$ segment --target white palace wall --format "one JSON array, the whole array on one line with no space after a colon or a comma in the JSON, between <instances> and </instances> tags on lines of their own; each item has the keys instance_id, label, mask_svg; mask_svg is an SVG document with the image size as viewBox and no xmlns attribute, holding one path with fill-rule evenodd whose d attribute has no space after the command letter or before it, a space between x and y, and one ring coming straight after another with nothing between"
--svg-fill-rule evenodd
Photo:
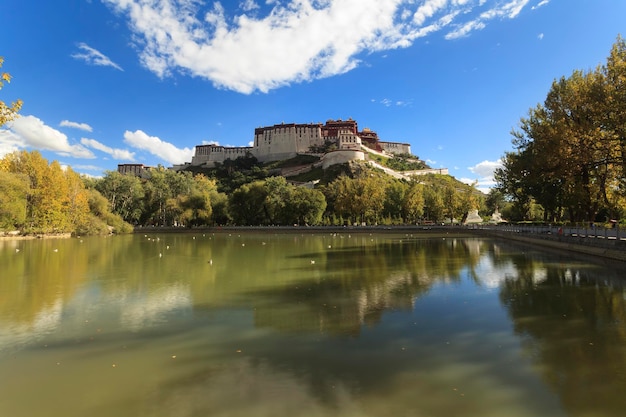
<instances>
[{"instance_id":1,"label":"white palace wall","mask_svg":"<svg viewBox=\"0 0 626 417\"><path fill-rule=\"evenodd\" d=\"M267 162L292 158L301 153L309 153L311 146L319 146L323 144L324 140L322 136L321 125L316 124L303 125L299 124L276 125L268 128L260 128L255 130L254 148L253 155L261 162Z\"/></svg>"},{"instance_id":2,"label":"white palace wall","mask_svg":"<svg viewBox=\"0 0 626 417\"><path fill-rule=\"evenodd\" d=\"M324 126L320 123L302 124L291 123L287 124L283 123L271 126L256 128L252 147L226 147L214 144L196 146L191 165L197 166L202 165L214 168L216 163L222 163L228 159L232 160L249 155L256 157L260 162L269 162L293 158L300 154L311 153L311 147L322 147L326 140L336 144L338 150L327 154L324 158L324 166L345 162L356 159L364 159L364 155L361 150L362 142L357 132L356 122L350 119L346 122L329 120ZM386 152L394 154L410 153L410 145L405 143L387 142L380 141L380 145ZM367 133L372 132L366 128Z\"/></svg>"}]
</instances>

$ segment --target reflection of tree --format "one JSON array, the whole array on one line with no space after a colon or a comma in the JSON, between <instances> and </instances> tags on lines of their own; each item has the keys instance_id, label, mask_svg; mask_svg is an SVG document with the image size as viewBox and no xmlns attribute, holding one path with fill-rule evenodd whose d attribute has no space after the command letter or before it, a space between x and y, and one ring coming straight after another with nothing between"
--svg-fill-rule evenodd
<instances>
[{"instance_id":1,"label":"reflection of tree","mask_svg":"<svg viewBox=\"0 0 626 417\"><path fill-rule=\"evenodd\" d=\"M597 275L593 270L565 264L547 265L529 261L523 262L520 256L517 264L518 278L506 280L501 288L500 298L514 321L515 332L526 338L526 346L530 355L540 366L544 378L560 396L563 405L571 415L584 416L590 415L613 416L621 415L626 407L624 392L626 388L626 327L626 305L623 284L617 271L615 277L605 276L606 282L599 283Z\"/></svg>"},{"instance_id":2,"label":"reflection of tree","mask_svg":"<svg viewBox=\"0 0 626 417\"><path fill-rule=\"evenodd\" d=\"M363 324L373 325L379 322L385 310L411 310L416 297L425 294L434 282L445 280L458 280L462 269L470 268L478 262L481 252L472 240L408 239L369 244L363 238L358 246L350 245L324 253L325 274L322 280L297 282L287 286L266 290L263 296L266 302L255 307L255 321L258 326L275 328L284 331L320 331L325 333L358 335ZM301 256L312 257L314 253Z\"/></svg>"}]
</instances>

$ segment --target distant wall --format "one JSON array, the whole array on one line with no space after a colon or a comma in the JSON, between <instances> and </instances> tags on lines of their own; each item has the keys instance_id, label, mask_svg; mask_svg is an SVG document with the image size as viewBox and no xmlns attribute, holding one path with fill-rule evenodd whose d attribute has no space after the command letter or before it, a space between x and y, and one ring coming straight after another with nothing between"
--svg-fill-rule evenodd
<instances>
[{"instance_id":1,"label":"distant wall","mask_svg":"<svg viewBox=\"0 0 626 417\"><path fill-rule=\"evenodd\" d=\"M435 174L448 175L448 168L441 168L439 169L428 169L412 171L407 171L402 173L406 176L416 176L430 174Z\"/></svg>"},{"instance_id":2,"label":"distant wall","mask_svg":"<svg viewBox=\"0 0 626 417\"><path fill-rule=\"evenodd\" d=\"M411 154L410 144L406 143L386 142L380 141L379 143L383 150L389 153L396 154Z\"/></svg>"},{"instance_id":3,"label":"distant wall","mask_svg":"<svg viewBox=\"0 0 626 417\"><path fill-rule=\"evenodd\" d=\"M338 151L333 151L326 154L322 157L322 168L325 169L332 165L345 163L354 160L364 160L365 158L364 152L359 150L336 150Z\"/></svg>"}]
</instances>

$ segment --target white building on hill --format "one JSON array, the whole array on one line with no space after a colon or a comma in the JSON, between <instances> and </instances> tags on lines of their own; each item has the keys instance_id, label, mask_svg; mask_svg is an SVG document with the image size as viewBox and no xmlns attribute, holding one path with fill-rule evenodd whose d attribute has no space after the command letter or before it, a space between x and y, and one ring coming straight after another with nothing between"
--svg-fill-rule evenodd
<instances>
[{"instance_id":1,"label":"white building on hill","mask_svg":"<svg viewBox=\"0 0 626 417\"><path fill-rule=\"evenodd\" d=\"M322 161L325 166L355 160L364 159L364 154L361 148L363 144L380 152L411 154L410 145L405 143L387 142L380 142L376 133L366 128L360 132L356 121L349 119L344 121L340 120L329 120L325 123L298 124L294 123L287 124L283 123L271 126L255 128L253 146L247 147L227 147L213 144L196 146L194 155L190 164L174 166L174 169L181 169L188 165L196 166L215 167L216 163L221 163L229 159L233 160L239 157L249 155L256 157L261 162L268 162L289 159L301 154L323 154Z\"/></svg>"}]
</instances>

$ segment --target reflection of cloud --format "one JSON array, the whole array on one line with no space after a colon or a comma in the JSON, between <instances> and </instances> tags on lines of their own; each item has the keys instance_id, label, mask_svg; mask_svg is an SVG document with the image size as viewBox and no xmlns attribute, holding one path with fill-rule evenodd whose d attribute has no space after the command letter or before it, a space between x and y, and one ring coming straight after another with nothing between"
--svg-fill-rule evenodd
<instances>
[{"instance_id":1,"label":"reflection of cloud","mask_svg":"<svg viewBox=\"0 0 626 417\"><path fill-rule=\"evenodd\" d=\"M484 256L476 267L475 270L478 280L482 286L491 289L497 289L504 281L517 278L518 274L516 267L509 259L504 263L495 264L493 260L490 257Z\"/></svg>"},{"instance_id":2,"label":"reflection of cloud","mask_svg":"<svg viewBox=\"0 0 626 417\"><path fill-rule=\"evenodd\" d=\"M57 299L53 305L42 308L36 315L31 323L25 324L21 324L17 322L2 323L0 326L0 352L4 352L11 349L30 344L42 338L56 329L61 321L63 303L61 299Z\"/></svg>"},{"instance_id":3,"label":"reflection of cloud","mask_svg":"<svg viewBox=\"0 0 626 417\"><path fill-rule=\"evenodd\" d=\"M167 313L183 309L190 310L192 304L189 287L181 284L178 284L152 291L147 296L138 298L126 298L122 306L122 312L121 321L124 327L134 330L139 330L158 323L163 320L163 316Z\"/></svg>"},{"instance_id":4,"label":"reflection of cloud","mask_svg":"<svg viewBox=\"0 0 626 417\"><path fill-rule=\"evenodd\" d=\"M302 416L306 417L338 415L345 416L365 416L370 415L357 400L347 385L339 379L327 377L324 382L330 387L326 401L321 398L315 386L307 383L306 378L290 369L279 369L263 361L255 361L245 358L246 350L235 354L242 357L235 361L230 361L211 367L205 361L199 361L194 378L184 378L171 385L165 383L155 396L156 408L170 410L178 410L176 414L180 416L202 415L237 416ZM180 410L190 410L194 413L181 413Z\"/></svg>"},{"instance_id":5,"label":"reflection of cloud","mask_svg":"<svg viewBox=\"0 0 626 417\"><path fill-rule=\"evenodd\" d=\"M103 0L120 14L127 16L131 29L136 36L141 63L159 77L165 77L177 72L205 78L217 86L247 94L257 91L265 92L292 83L324 78L348 72L361 64L361 56L368 53L412 46L415 40L446 30L445 39L456 39L481 29L494 19L514 19L530 0L492 0L468 1L426 0L418 2L411 0L382 1L378 0L266 1L262 9L256 1L246 0L239 2L239 7L229 11L219 2L212 2L210 9L203 2L167 0ZM82 44L88 55L93 53Z\"/></svg>"}]
</instances>

